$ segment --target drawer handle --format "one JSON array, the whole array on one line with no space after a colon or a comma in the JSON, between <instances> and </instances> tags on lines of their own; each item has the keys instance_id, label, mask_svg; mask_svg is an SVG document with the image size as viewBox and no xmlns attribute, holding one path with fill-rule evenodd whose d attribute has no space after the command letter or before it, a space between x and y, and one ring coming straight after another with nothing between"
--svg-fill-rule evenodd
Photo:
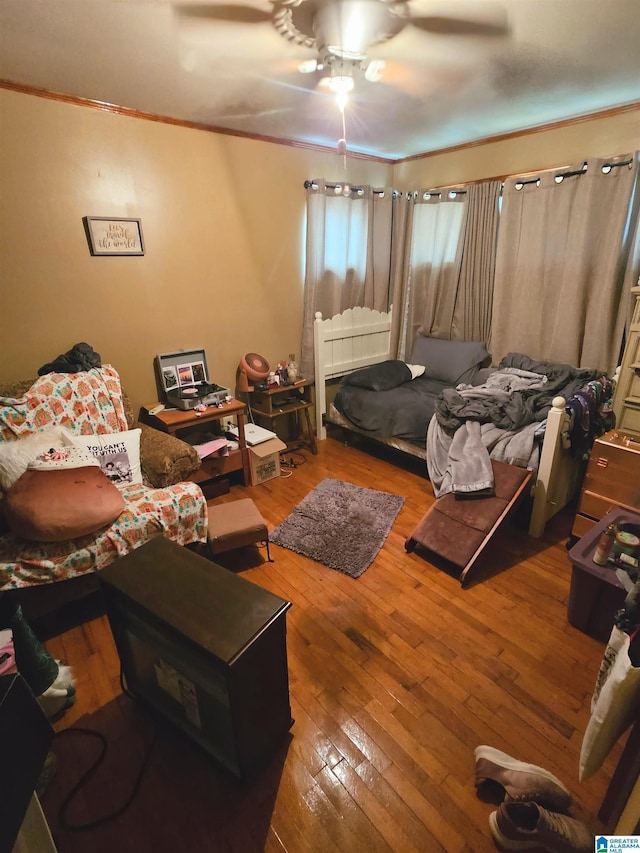
<instances>
[{"instance_id":1,"label":"drawer handle","mask_svg":"<svg viewBox=\"0 0 640 853\"><path fill-rule=\"evenodd\" d=\"M599 457L596 463L598 467L605 468L607 467L609 463L608 459L603 457Z\"/></svg>"}]
</instances>

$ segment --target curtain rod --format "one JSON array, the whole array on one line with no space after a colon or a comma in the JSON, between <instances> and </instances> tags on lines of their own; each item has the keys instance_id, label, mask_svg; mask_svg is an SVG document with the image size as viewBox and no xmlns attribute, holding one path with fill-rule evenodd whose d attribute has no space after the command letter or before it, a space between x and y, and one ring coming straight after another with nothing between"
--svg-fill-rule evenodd
<instances>
[{"instance_id":1,"label":"curtain rod","mask_svg":"<svg viewBox=\"0 0 640 853\"><path fill-rule=\"evenodd\" d=\"M412 197L416 199L421 196L425 201L431 197L440 198L444 195L451 197L454 197L460 195L464 195L468 192L464 189L452 188L451 189L424 191L414 191L411 193L407 193L408 197Z\"/></svg>"},{"instance_id":2,"label":"curtain rod","mask_svg":"<svg viewBox=\"0 0 640 853\"><path fill-rule=\"evenodd\" d=\"M517 175L506 176L502 178L490 178L469 182L465 185L473 185L497 180L501 180L503 190L506 182L515 178L517 187L521 188L526 185L538 183L542 174L553 171L553 168L548 170L541 170L537 176L526 180L517 180ZM633 157L619 162L605 162L601 168L605 174L616 168L633 164ZM568 171L559 173L555 178L559 182L565 178L585 174L588 166L586 160L581 169ZM305 180L304 189L318 189L318 184L312 181ZM333 190L350 185L346 184L324 184L328 189ZM407 199L418 197L418 190L404 192ZM426 191L427 195L441 197L443 192L439 190L430 192ZM392 198L402 197L403 192L393 189ZM362 193L364 188L351 186L351 192ZM446 190L458 194L466 194L466 189ZM374 195L383 196L386 191L373 189Z\"/></svg>"},{"instance_id":3,"label":"curtain rod","mask_svg":"<svg viewBox=\"0 0 640 853\"><path fill-rule=\"evenodd\" d=\"M325 185L327 189L332 190L341 189L346 186L350 187L350 193L362 194L365 190L361 187L357 186L351 186L346 182L343 184L334 184L326 183ZM319 189L318 184L312 181L305 180L304 185L304 189ZM387 190L379 189L372 189L373 195L384 196ZM392 197L398 197L402 194L396 190L392 190Z\"/></svg>"},{"instance_id":4,"label":"curtain rod","mask_svg":"<svg viewBox=\"0 0 640 853\"><path fill-rule=\"evenodd\" d=\"M558 184L565 178L586 174L588 169L588 163L585 161L580 169L566 171L558 173L554 179ZM602 172L606 174L614 168L632 165L633 159L613 163L609 162L604 163L601 168ZM539 184L541 175L554 170L547 170L528 180L516 180L515 185L516 189L520 189L526 185L535 184Z\"/></svg>"}]
</instances>

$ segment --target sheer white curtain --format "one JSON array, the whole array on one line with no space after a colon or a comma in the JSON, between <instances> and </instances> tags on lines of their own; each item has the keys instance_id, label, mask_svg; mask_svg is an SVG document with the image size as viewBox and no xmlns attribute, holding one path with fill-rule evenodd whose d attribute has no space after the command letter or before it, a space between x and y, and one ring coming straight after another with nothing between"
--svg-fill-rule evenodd
<instances>
[{"instance_id":1,"label":"sheer white curtain","mask_svg":"<svg viewBox=\"0 0 640 853\"><path fill-rule=\"evenodd\" d=\"M608 159L594 159L570 168L545 172L535 177L509 179L505 183L499 229L492 317L491 350L495 363L509 351L523 352L535 358L555 360L577 366L613 371L617 363L626 316L627 295L624 291L631 246L630 201L637 174L636 157L628 156Z\"/></svg>"},{"instance_id":2,"label":"sheer white curtain","mask_svg":"<svg viewBox=\"0 0 640 853\"><path fill-rule=\"evenodd\" d=\"M411 223L411 234L405 295L406 306L403 331L401 336L407 356L416 333L438 338L451 338L452 324L461 265L465 214L466 193L445 190L441 192L421 192L415 194Z\"/></svg>"},{"instance_id":3,"label":"sheer white curtain","mask_svg":"<svg viewBox=\"0 0 640 853\"><path fill-rule=\"evenodd\" d=\"M307 201L306 264L304 292L303 327L301 354L301 368L304 375L313 375L313 324L315 313L319 310L326 317L331 317L351 307L362 306L385 312L390 308L390 289L393 194L391 189L374 189L368 186L354 188L340 184L334 185L318 179L306 183Z\"/></svg>"},{"instance_id":4,"label":"sheer white curtain","mask_svg":"<svg viewBox=\"0 0 640 853\"><path fill-rule=\"evenodd\" d=\"M441 338L487 341L489 337L501 185L500 181L487 181L460 189L445 189L412 193L404 208L397 211L398 222L403 221L403 228L397 231L403 238L394 238L394 245L399 251L394 271L392 350L400 358L408 357L416 333Z\"/></svg>"}]
</instances>

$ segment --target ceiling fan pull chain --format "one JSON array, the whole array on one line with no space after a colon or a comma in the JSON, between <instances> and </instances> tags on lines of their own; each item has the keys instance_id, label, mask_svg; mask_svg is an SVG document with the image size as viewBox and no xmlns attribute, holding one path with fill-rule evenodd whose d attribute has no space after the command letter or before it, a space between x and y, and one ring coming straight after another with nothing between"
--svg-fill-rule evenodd
<instances>
[{"instance_id":1,"label":"ceiling fan pull chain","mask_svg":"<svg viewBox=\"0 0 640 853\"><path fill-rule=\"evenodd\" d=\"M346 132L346 128L345 111L343 110L341 111L342 121L342 137L338 142L337 151L339 155L342 154L343 158L343 164L345 171L347 166L346 159L347 151Z\"/></svg>"}]
</instances>

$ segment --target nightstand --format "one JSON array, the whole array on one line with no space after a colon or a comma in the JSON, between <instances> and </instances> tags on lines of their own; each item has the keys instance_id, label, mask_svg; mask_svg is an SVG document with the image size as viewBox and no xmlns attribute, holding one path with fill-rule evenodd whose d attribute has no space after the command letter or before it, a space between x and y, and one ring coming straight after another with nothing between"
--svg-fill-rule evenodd
<instances>
[{"instance_id":1,"label":"nightstand","mask_svg":"<svg viewBox=\"0 0 640 853\"><path fill-rule=\"evenodd\" d=\"M301 380L293 385L287 385L261 390L256 389L250 394L251 408L254 414L261 420L266 421L269 427L273 430L273 424L276 419L286 416L295 424L295 432L296 438L288 447L298 446L308 447L313 454L317 454L315 435L312 424L309 411L313 404L311 400L311 388L314 384L313 380Z\"/></svg>"},{"instance_id":2,"label":"nightstand","mask_svg":"<svg viewBox=\"0 0 640 853\"><path fill-rule=\"evenodd\" d=\"M640 437L617 430L611 430L594 441L585 475L577 513L574 520L572 531L572 538L582 537L613 508L619 507L627 511L640 513Z\"/></svg>"}]
</instances>

